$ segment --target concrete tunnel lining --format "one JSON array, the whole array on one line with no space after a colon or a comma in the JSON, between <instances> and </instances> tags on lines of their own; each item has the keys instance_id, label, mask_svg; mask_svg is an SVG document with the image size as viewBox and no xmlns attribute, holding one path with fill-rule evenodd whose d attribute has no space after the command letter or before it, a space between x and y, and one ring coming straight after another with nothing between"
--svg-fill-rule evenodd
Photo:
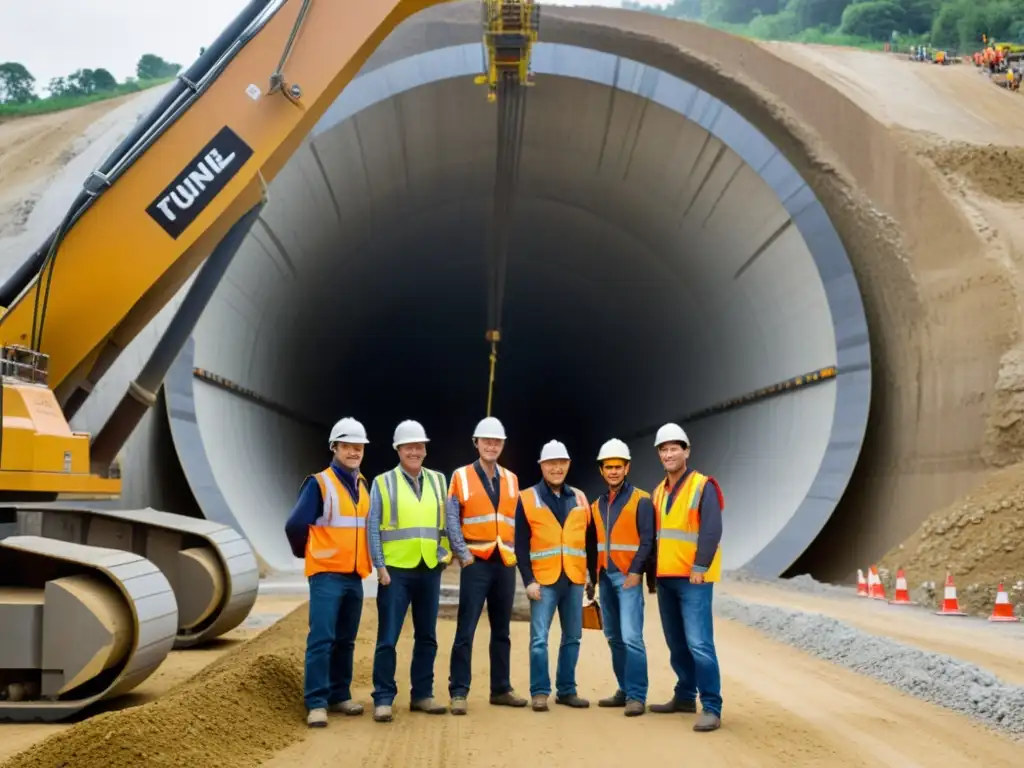
<instances>
[{"instance_id":1,"label":"concrete tunnel lining","mask_svg":"<svg viewBox=\"0 0 1024 768\"><path fill-rule=\"evenodd\" d=\"M578 397L576 420L592 419L615 392L629 391L633 409L599 425L534 429L533 441L574 432L575 481L594 491L591 457L601 439L673 418L819 367L838 365L837 380L685 425L694 439L694 463L722 479L727 496L726 565L779 574L807 547L830 516L854 469L864 433L870 398L869 345L864 313L850 263L825 211L786 158L737 112L689 83L636 61L569 45L540 43L534 61L539 83L530 95L519 220L529 222L512 258L508 293L543 307L543 287L521 270L551 268L562 291L603 295L620 283L651 285L611 313L592 299L568 326L591 344L574 367L604 372L595 398ZM494 116L471 79L480 69L479 43L440 48L390 62L355 79L323 117L307 141L271 186L271 203L196 330L194 366L214 371L326 425L323 429L300 423L191 377L191 366L180 361L168 381L172 433L189 482L204 513L216 520L232 514L265 561L274 569L294 566L280 530L302 476L325 461L324 428L339 415L369 411L375 392L344 375L342 392L312 383L338 374L310 360L366 360L373 345L317 334L327 318L294 307L331 307L340 285L323 275L338 274L361 300L345 326L387 329L388 303L365 298L391 292L394 301L415 301L394 279L410 249L441 239L453 265L413 276L453 302L453 274L483 299L482 251L493 176ZM460 422L442 422L444 400L427 411L387 404L371 427L371 457L391 464L390 432L398 418L420 417L437 442L456 441L427 461L447 473L467 457L469 430L481 411L486 365L481 304L450 345L469 354L470 401ZM549 353L515 348L515 328L543 340L545 325L509 306L499 376L499 416L502 393L540 381L554 361ZM653 344L637 351L658 327L672 334L679 325L692 330L681 362L717 356L717 366L682 380L635 376L662 351ZM649 434L632 440L635 481L650 487L660 474ZM595 260L584 273L564 258L567 243L593 256L603 248L631 255L629 276L613 261ZM687 290L677 263L664 260L682 245L703 256L700 290ZM630 339L615 354L641 353L615 375L597 365L615 331ZM524 446L513 467L531 484L538 442ZM504 410L513 440L530 432L509 403ZM325 249L372 254L373 267L356 257L323 262ZM422 182L412 173L423 156L435 166ZM729 314L707 322L708 313L728 295ZM695 168L700 182L679 185L679 168ZM210 472L196 468L196 429ZM443 362L452 373L467 363L451 352ZM665 200L686 199L690 214L668 209ZM424 331L443 336L445 326L420 319ZM502 373L518 366L528 373L502 383ZM193 440L181 440L182 426L192 421ZM549 406L525 409L539 417L552 413ZM546 240L560 243L562 266ZM430 206L417 220L416 203ZM676 141L667 161L663 144Z\"/></svg>"}]
</instances>

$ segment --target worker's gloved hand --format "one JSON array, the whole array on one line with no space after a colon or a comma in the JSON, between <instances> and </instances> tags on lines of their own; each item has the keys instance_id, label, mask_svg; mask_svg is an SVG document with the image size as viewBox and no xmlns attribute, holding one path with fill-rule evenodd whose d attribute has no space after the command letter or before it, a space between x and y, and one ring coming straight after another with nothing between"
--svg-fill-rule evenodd
<instances>
[{"instance_id":1,"label":"worker's gloved hand","mask_svg":"<svg viewBox=\"0 0 1024 768\"><path fill-rule=\"evenodd\" d=\"M586 584L585 590L587 599L593 601L595 597L596 589L594 584L588 580Z\"/></svg>"},{"instance_id":2,"label":"worker's gloved hand","mask_svg":"<svg viewBox=\"0 0 1024 768\"><path fill-rule=\"evenodd\" d=\"M529 599L535 601L539 601L541 597L541 591L539 583L535 581L526 587L526 593Z\"/></svg>"},{"instance_id":3,"label":"worker's gloved hand","mask_svg":"<svg viewBox=\"0 0 1024 768\"><path fill-rule=\"evenodd\" d=\"M383 586L388 586L390 583L390 577L386 567L377 568L377 575L379 584Z\"/></svg>"}]
</instances>

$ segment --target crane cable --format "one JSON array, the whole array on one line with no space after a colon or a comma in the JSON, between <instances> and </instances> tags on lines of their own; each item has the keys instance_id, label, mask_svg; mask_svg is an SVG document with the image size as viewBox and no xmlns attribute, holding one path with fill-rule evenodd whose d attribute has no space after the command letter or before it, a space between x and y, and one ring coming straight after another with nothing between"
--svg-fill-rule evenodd
<instances>
[{"instance_id":1,"label":"crane cable","mask_svg":"<svg viewBox=\"0 0 1024 768\"><path fill-rule=\"evenodd\" d=\"M504 71L497 84L498 117L497 122L497 152L493 215L488 255L489 266L488 329L485 338L490 344L488 389L486 415L491 416L497 357L497 346L499 341L507 271L507 259L514 203L518 186L526 110L526 89L519 81L517 73Z\"/></svg>"}]
</instances>

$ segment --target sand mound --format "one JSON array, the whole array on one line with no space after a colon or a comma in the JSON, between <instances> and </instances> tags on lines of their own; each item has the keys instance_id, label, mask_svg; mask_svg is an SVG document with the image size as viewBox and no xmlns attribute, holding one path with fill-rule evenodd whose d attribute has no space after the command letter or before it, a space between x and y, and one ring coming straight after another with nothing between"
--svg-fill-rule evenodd
<instances>
[{"instance_id":1,"label":"sand mound","mask_svg":"<svg viewBox=\"0 0 1024 768\"><path fill-rule=\"evenodd\" d=\"M165 698L137 707L100 715L77 724L3 763L3 768L126 768L130 766L222 766L229 768L259 765L276 751L302 738L304 732L303 681L303 654L307 612L305 604L252 641L219 659L193 678L169 692ZM367 653L358 653L356 674L369 675L369 670L360 670L359 659L367 659ZM361 637L373 637L376 631L371 626Z\"/></svg>"},{"instance_id":2,"label":"sand mound","mask_svg":"<svg viewBox=\"0 0 1024 768\"><path fill-rule=\"evenodd\" d=\"M960 176L978 191L1007 202L1024 202L1024 148L991 145L981 146L959 143L930 148L923 151L923 155L934 163L943 174Z\"/></svg>"},{"instance_id":3,"label":"sand mound","mask_svg":"<svg viewBox=\"0 0 1024 768\"><path fill-rule=\"evenodd\" d=\"M880 565L890 571L889 578L893 578L897 567L905 568L909 586L916 598L927 604L935 604L941 595L947 569L954 576L962 610L987 615L991 612L997 584L1002 580L1020 613L1024 602L1024 464L1016 464L994 472L971 494L930 516L907 541L887 554ZM925 582L935 582L935 589L921 586Z\"/></svg>"}]
</instances>

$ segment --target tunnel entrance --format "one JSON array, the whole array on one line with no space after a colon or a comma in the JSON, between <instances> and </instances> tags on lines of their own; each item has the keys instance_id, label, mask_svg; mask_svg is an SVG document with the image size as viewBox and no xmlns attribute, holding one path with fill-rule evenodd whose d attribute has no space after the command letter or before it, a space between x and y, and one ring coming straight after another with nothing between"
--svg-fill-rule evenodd
<instances>
[{"instance_id":1,"label":"tunnel entrance","mask_svg":"<svg viewBox=\"0 0 1024 768\"><path fill-rule=\"evenodd\" d=\"M494 408L510 434L503 463L518 473L523 487L540 479L536 461L541 444L554 437L566 443L575 462L569 480L592 494L600 489L594 458L601 442L613 436L628 440L634 455L631 480L648 489L661 477L652 434L666 420L681 420L693 440L692 464L722 480L727 504L725 564L778 575L800 555L830 516L855 466L866 424L870 391L869 348L863 309L846 253L821 204L780 151L731 108L683 80L634 61L574 46L542 43L534 51L537 85L530 93L510 253ZM427 465L446 473L475 457L469 436L486 405L487 239L494 183L495 111L471 80L479 68L479 44L445 46L393 61L357 77L329 110L271 187L270 201L196 330L194 343L167 383L188 408L169 411L178 452L198 503L209 517L230 513L271 568L293 566L281 529L303 476L325 465L329 424L347 414L363 420L371 436L364 470L371 475L394 465L391 432L402 418L421 420L431 437ZM199 436L205 463L190 470ZM808 387L805 375L823 371L826 379Z\"/></svg>"}]
</instances>

